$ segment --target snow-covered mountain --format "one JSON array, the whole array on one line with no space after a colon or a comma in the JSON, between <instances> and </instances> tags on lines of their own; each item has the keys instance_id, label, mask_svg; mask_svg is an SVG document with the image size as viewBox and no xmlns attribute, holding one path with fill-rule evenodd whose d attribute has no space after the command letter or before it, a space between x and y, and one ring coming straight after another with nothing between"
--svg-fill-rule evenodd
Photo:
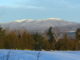
<instances>
[{"instance_id":1,"label":"snow-covered mountain","mask_svg":"<svg viewBox=\"0 0 80 60\"><path fill-rule=\"evenodd\" d=\"M26 19L18 20L8 23L2 24L2 27L5 28L9 28L10 30L17 29L25 29L29 31L37 31L42 32L46 30L50 27L53 27L56 28L54 27L58 28L63 31L67 30L68 31L72 31L73 29L73 31L77 29L78 27L79 29L80 24L72 22L65 21L61 19L57 18L49 18L47 19L40 19L42 20L38 19L39 20L35 19L37 20L31 19Z\"/></svg>"}]
</instances>

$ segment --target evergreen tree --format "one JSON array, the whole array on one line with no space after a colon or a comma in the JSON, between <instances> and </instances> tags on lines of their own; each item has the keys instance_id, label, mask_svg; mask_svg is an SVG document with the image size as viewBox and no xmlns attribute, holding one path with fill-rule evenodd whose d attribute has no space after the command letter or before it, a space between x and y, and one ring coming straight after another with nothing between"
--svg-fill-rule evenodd
<instances>
[{"instance_id":1,"label":"evergreen tree","mask_svg":"<svg viewBox=\"0 0 80 60\"><path fill-rule=\"evenodd\" d=\"M76 39L79 40L80 40L80 29L79 27L76 31Z\"/></svg>"},{"instance_id":2,"label":"evergreen tree","mask_svg":"<svg viewBox=\"0 0 80 60\"><path fill-rule=\"evenodd\" d=\"M54 36L53 37L52 27L50 27L47 34L48 34L49 42L49 43L53 42Z\"/></svg>"},{"instance_id":3,"label":"evergreen tree","mask_svg":"<svg viewBox=\"0 0 80 60\"><path fill-rule=\"evenodd\" d=\"M44 38L42 37L43 36L38 33L34 33L36 34L33 34L33 38L35 41L34 49L37 50L41 50L43 46L42 45L43 42L42 42Z\"/></svg>"},{"instance_id":4,"label":"evergreen tree","mask_svg":"<svg viewBox=\"0 0 80 60\"><path fill-rule=\"evenodd\" d=\"M76 48L78 50L80 50L80 29L79 27L76 31L76 37L77 41Z\"/></svg>"},{"instance_id":5,"label":"evergreen tree","mask_svg":"<svg viewBox=\"0 0 80 60\"><path fill-rule=\"evenodd\" d=\"M55 35L52 30L54 28L50 27L48 30L47 34L48 36L48 40L50 44L50 48L53 49L55 49L55 45L56 41L54 35L55 37Z\"/></svg>"},{"instance_id":6,"label":"evergreen tree","mask_svg":"<svg viewBox=\"0 0 80 60\"><path fill-rule=\"evenodd\" d=\"M0 48L4 48L4 41L5 35L5 31L0 25Z\"/></svg>"}]
</instances>

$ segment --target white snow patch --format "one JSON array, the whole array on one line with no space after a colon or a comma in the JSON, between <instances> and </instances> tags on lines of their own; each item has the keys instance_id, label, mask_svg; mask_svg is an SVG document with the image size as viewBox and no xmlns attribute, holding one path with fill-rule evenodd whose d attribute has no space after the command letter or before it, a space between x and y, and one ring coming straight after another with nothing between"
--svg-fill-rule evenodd
<instances>
[{"instance_id":1,"label":"white snow patch","mask_svg":"<svg viewBox=\"0 0 80 60\"><path fill-rule=\"evenodd\" d=\"M80 51L77 51L75 52L75 51L69 51L67 52L67 51L51 51L51 52L50 51L29 51L30 50L26 51L24 50L22 51L22 50L0 50L0 60L2 60L2 57L3 59L6 59L7 56L9 57L9 60L37 60L37 56L39 54L39 60L80 60L80 54L79 53L80 53ZM10 55L7 54L10 52ZM40 53L40 54L39 53Z\"/></svg>"}]
</instances>

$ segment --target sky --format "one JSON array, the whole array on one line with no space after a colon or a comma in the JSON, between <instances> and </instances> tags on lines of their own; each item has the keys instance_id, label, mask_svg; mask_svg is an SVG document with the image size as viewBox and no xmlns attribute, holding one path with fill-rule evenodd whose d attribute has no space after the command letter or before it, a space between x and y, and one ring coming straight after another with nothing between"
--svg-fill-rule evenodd
<instances>
[{"instance_id":1,"label":"sky","mask_svg":"<svg viewBox=\"0 0 80 60\"><path fill-rule=\"evenodd\" d=\"M39 19L54 18L58 18L63 19L67 21L80 22L80 0L0 0L0 22L8 22L21 19Z\"/></svg>"}]
</instances>

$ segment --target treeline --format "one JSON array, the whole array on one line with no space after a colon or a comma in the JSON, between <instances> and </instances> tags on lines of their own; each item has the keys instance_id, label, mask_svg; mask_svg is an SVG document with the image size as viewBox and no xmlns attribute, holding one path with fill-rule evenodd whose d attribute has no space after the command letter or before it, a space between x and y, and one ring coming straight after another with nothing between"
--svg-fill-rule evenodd
<instances>
[{"instance_id":1,"label":"treeline","mask_svg":"<svg viewBox=\"0 0 80 60\"><path fill-rule=\"evenodd\" d=\"M64 35L63 39L57 39L58 37L57 38L55 32L52 31L52 27L50 27L46 33L47 34L34 33L30 33L26 31L21 31L23 32L19 31L14 31L8 32L8 31L1 28L0 29L0 49L22 49L37 50L80 50L80 29L77 29L76 33L76 37L75 35L76 39L74 40L70 40L67 35L68 34L64 34Z\"/></svg>"}]
</instances>

